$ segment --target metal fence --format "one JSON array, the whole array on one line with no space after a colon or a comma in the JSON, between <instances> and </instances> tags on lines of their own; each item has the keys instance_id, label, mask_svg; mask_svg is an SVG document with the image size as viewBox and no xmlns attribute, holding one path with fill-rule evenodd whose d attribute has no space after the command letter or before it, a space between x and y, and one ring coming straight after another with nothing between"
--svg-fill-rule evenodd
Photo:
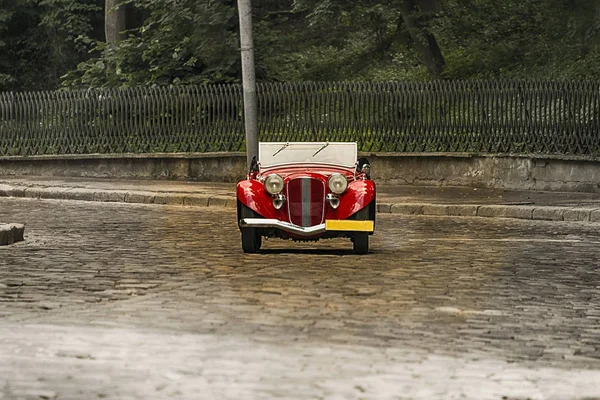
<instances>
[{"instance_id":1,"label":"metal fence","mask_svg":"<svg viewBox=\"0 0 600 400\"><path fill-rule=\"evenodd\" d=\"M440 81L415 83L398 82L378 83L327 82L319 83L271 83L258 85L260 141L357 141L363 151L535 153L547 154L600 155L600 82L524 81ZM0 93L0 155L82 154L93 153L190 152L236 151L245 149L243 122L242 91L240 85L215 85L166 88L147 88L17 93Z\"/></svg>"}]
</instances>

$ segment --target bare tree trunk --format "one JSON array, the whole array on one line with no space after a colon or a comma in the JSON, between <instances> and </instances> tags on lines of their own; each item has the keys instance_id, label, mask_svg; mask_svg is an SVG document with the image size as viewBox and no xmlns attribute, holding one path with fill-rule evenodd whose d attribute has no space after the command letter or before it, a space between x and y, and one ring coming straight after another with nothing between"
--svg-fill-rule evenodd
<instances>
[{"instance_id":1,"label":"bare tree trunk","mask_svg":"<svg viewBox=\"0 0 600 400\"><path fill-rule=\"evenodd\" d=\"M435 12L439 9L440 5L438 0L403 0L402 17L408 31L421 57L423 63L433 78L436 79L440 78L445 65L445 60L434 36L428 29L425 21L417 16L422 12Z\"/></svg>"},{"instance_id":2,"label":"bare tree trunk","mask_svg":"<svg viewBox=\"0 0 600 400\"><path fill-rule=\"evenodd\" d=\"M125 6L116 7L122 0L105 0L105 38L107 44L115 43L123 39L123 33L126 29L125 22Z\"/></svg>"}]
</instances>

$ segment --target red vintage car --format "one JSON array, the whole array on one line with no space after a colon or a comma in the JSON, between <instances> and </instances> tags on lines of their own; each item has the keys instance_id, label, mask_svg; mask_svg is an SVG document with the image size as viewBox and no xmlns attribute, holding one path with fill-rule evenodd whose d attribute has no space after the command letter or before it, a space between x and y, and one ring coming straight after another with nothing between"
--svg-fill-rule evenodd
<instances>
[{"instance_id":1,"label":"red vintage car","mask_svg":"<svg viewBox=\"0 0 600 400\"><path fill-rule=\"evenodd\" d=\"M242 250L247 253L255 253L260 249L263 237L289 239L296 241L316 241L320 239L341 237L351 239L355 254L366 254L369 248L369 237L374 231L376 207L376 185L370 178L370 166L365 158L357 158L357 143L335 142L260 142L258 160L253 160L247 178L237 184L237 216L242 238Z\"/></svg>"}]
</instances>

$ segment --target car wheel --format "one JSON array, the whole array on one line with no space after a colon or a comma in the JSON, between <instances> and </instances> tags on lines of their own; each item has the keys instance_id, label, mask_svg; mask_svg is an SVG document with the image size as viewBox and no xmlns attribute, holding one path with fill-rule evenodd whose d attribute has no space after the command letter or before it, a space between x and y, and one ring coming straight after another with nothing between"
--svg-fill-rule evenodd
<instances>
[{"instance_id":1,"label":"car wheel","mask_svg":"<svg viewBox=\"0 0 600 400\"><path fill-rule=\"evenodd\" d=\"M241 228L242 242L242 250L246 253L256 253L260 249L262 242L262 238L257 229L255 228ZM241 207L241 218L258 218L261 216L256 213L251 209L242 204Z\"/></svg>"},{"instance_id":2,"label":"car wheel","mask_svg":"<svg viewBox=\"0 0 600 400\"><path fill-rule=\"evenodd\" d=\"M364 254L368 253L369 247L369 232L355 232L353 238L353 250L355 254ZM356 220L369 220L369 207L365 207L356 214Z\"/></svg>"},{"instance_id":3,"label":"car wheel","mask_svg":"<svg viewBox=\"0 0 600 400\"><path fill-rule=\"evenodd\" d=\"M368 233L364 232L357 232L354 234L353 243L353 250L355 254L364 254L368 253L369 245L369 237Z\"/></svg>"}]
</instances>

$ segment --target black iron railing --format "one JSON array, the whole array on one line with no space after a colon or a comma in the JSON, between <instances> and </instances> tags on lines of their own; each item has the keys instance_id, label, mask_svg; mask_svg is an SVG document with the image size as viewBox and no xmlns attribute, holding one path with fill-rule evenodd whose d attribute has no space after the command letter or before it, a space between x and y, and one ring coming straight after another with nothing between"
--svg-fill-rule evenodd
<instances>
[{"instance_id":1,"label":"black iron railing","mask_svg":"<svg viewBox=\"0 0 600 400\"><path fill-rule=\"evenodd\" d=\"M258 85L260 140L267 141L357 141L363 151L533 153L579 155L600 155L600 82L516 81L439 81L435 82L407 83L400 82L378 83L326 82L320 83L271 83ZM145 88L17 93L0 93L0 155L82 154L95 153L186 152L238 151L245 148L243 122L242 92L240 85L215 85L166 88Z\"/></svg>"}]
</instances>

